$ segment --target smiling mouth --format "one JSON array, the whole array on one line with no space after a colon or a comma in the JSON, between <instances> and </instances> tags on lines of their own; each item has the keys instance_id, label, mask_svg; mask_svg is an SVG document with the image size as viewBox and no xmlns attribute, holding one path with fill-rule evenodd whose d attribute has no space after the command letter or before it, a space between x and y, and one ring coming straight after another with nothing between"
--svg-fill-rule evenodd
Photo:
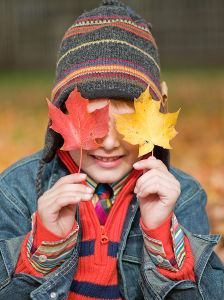
<instances>
[{"instance_id":1,"label":"smiling mouth","mask_svg":"<svg viewBox=\"0 0 224 300\"><path fill-rule=\"evenodd\" d=\"M114 156L108 157L93 155L91 155L93 158L104 162L110 162L115 161L121 158L123 156Z\"/></svg>"}]
</instances>

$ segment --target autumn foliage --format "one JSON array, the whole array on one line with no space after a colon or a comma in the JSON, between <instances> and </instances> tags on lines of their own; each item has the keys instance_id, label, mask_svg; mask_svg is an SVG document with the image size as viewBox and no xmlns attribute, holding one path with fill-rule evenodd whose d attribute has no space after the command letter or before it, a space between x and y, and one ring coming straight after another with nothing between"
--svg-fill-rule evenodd
<instances>
[{"instance_id":1,"label":"autumn foliage","mask_svg":"<svg viewBox=\"0 0 224 300\"><path fill-rule=\"evenodd\" d=\"M134 103L135 113L132 114L114 115L116 122L117 130L124 136L124 140L134 145L139 144L139 156L142 156L152 151L155 145L168 149L172 148L169 142L172 138L176 136L177 132L174 127L179 113L179 110L175 113L161 113L160 108L161 104L160 101L153 100L149 92L149 86L137 99L134 99Z\"/></svg>"},{"instance_id":2,"label":"autumn foliage","mask_svg":"<svg viewBox=\"0 0 224 300\"><path fill-rule=\"evenodd\" d=\"M49 108L49 116L52 122L51 128L62 136L64 140L62 150L68 151L73 150L79 148L81 152L80 159L79 168L81 168L82 156L82 149L91 150L95 149L99 146L96 141L97 138L102 138L106 135L108 131L109 115L109 103L104 107L96 110L90 113L88 112L87 107L89 101L81 96L76 87L74 91L71 92L68 98L65 103L67 108L68 114L64 113L58 108L52 104L49 100L47 100Z\"/></svg>"},{"instance_id":3,"label":"autumn foliage","mask_svg":"<svg viewBox=\"0 0 224 300\"><path fill-rule=\"evenodd\" d=\"M79 148L87 150L90 150L98 148L98 144L96 142L96 138L102 138L107 134L108 130L109 115L108 113L109 107L109 103L104 107L96 110L90 113L87 111L88 99L83 98L79 92L78 93L77 86L74 91L70 93L68 98L65 103L67 108L68 114L64 113L50 102L51 101L47 100L49 108L49 116L52 122L51 128L55 131L61 134L64 140L64 144L62 150L68 151L73 150Z\"/></svg>"}]
</instances>

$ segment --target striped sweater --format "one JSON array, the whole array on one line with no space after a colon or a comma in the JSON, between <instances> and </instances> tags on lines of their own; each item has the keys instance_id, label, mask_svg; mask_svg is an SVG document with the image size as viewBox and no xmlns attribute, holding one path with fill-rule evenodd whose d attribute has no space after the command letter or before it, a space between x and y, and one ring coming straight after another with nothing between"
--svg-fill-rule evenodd
<instances>
[{"instance_id":1,"label":"striped sweater","mask_svg":"<svg viewBox=\"0 0 224 300\"><path fill-rule=\"evenodd\" d=\"M121 233L127 210L132 197L132 193L137 179L141 172L134 170L129 176L122 190L119 194L112 208L104 226L100 225L96 212L91 202L81 202L79 208L82 230L82 238L80 254L79 253L78 269L71 286L69 297L69 299L116 299L120 299L117 274L117 254Z\"/></svg>"}]
</instances>

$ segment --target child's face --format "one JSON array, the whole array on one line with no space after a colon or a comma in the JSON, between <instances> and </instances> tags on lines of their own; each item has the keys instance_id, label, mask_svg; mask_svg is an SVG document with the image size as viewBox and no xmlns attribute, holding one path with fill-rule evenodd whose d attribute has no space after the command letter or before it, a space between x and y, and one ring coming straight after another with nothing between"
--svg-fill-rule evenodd
<instances>
[{"instance_id":1,"label":"child's face","mask_svg":"<svg viewBox=\"0 0 224 300\"><path fill-rule=\"evenodd\" d=\"M97 182L104 183L112 183L117 181L123 177L126 173L132 169L133 165L138 159L138 153L139 145L132 145L122 140L122 136L117 132L114 119L111 113L121 114L130 113L134 113L134 108L124 103L126 102L121 103L121 101L116 100L115 106L112 101L110 104L109 113L110 118L108 135L103 138L95 140L99 144L99 148L92 150L83 150L82 163L81 167L83 171L84 171ZM94 100L90 100L88 106L88 111L90 112L103 107L109 102L105 99L96 99ZM80 149L76 149L71 151L70 150L70 155L77 165L79 165L80 155Z\"/></svg>"}]
</instances>

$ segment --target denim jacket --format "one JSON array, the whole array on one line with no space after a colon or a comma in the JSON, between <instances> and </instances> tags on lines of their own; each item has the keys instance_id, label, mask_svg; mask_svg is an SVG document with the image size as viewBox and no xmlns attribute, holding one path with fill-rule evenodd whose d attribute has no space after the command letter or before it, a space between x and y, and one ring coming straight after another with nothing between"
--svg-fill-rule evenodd
<instances>
[{"instance_id":1,"label":"denim jacket","mask_svg":"<svg viewBox=\"0 0 224 300\"><path fill-rule=\"evenodd\" d=\"M190 242L195 261L195 271L196 283L190 280L172 281L158 272L145 248L139 224L140 213L137 198L134 196L129 206L122 233L118 256L118 274L121 294L123 299L129 300L152 299L168 299L172 300L189 299L222 300L224 293L224 268L218 257L214 254L213 249L220 239L219 235L209 235L209 225L205 209L206 201L206 194L198 182L188 175L171 166L170 171L181 183L181 194L177 201L174 211L178 221ZM31 229L31 216L37 209L37 202L35 189L37 168L41 155L41 151L21 160L3 172L0 177L0 300L33 299L37 300L56 299L67 299L70 286L77 268L81 231L80 227L78 240L70 258L66 261L55 271L41 278L22 273L14 274L15 267L20 253L21 245L25 236ZM56 155L52 162L46 165L43 174L43 192L53 186L59 178L69 173ZM77 220L79 223L79 215L77 211Z\"/></svg>"}]
</instances>

